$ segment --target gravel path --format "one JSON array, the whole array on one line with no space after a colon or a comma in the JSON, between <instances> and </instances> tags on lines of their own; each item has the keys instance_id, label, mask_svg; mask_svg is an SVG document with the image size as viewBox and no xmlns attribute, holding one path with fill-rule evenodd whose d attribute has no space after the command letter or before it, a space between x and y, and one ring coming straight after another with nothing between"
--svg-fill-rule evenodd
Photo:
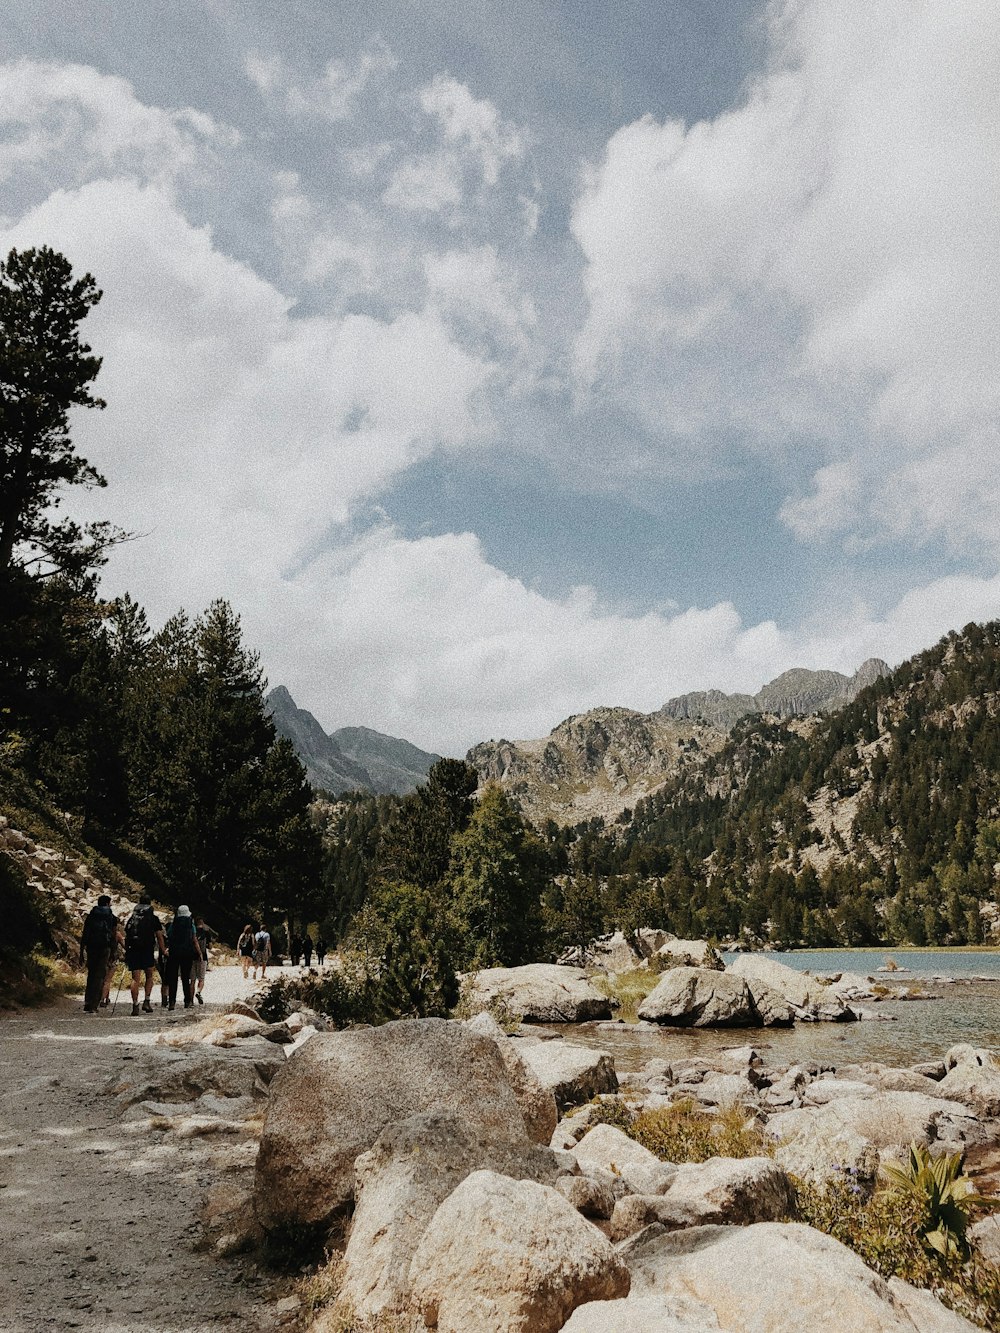
<instances>
[{"instance_id":1,"label":"gravel path","mask_svg":"<svg viewBox=\"0 0 1000 1333\"><path fill-rule=\"evenodd\" d=\"M211 1140L151 1135L143 1124L123 1119L105 1088L110 1075L126 1072L139 1047L153 1043L158 1033L205 1016L252 990L237 967L219 967L208 973L205 1006L132 1018L127 991L115 1014L85 1015L81 999L68 999L46 1009L0 1016L0 1329L7 1333L76 1329L105 1333L193 1333L223 1327L252 1330L275 1327L272 1279L259 1273L249 1258L221 1261L192 1247L200 1234L197 1215L206 1191L214 1182Z\"/></svg>"}]
</instances>

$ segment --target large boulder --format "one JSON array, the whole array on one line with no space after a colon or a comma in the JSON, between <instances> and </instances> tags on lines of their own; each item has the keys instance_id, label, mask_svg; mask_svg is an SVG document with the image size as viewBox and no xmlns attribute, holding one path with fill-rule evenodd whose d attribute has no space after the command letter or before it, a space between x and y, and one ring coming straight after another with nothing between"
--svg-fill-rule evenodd
<instances>
[{"instance_id":1,"label":"large boulder","mask_svg":"<svg viewBox=\"0 0 1000 1333\"><path fill-rule=\"evenodd\" d=\"M638 1008L638 1017L643 1020L673 1026L714 1027L742 1027L759 1025L759 1021L747 983L740 977L706 968L678 967L666 973Z\"/></svg>"},{"instance_id":2,"label":"large boulder","mask_svg":"<svg viewBox=\"0 0 1000 1333\"><path fill-rule=\"evenodd\" d=\"M591 984L583 970L551 964L529 964L520 967L487 969L470 975L466 984L466 995L473 1007L489 1008L492 1003L500 1002L522 1017L525 1022L551 1023L578 1022L611 1018L610 1001Z\"/></svg>"},{"instance_id":3,"label":"large boulder","mask_svg":"<svg viewBox=\"0 0 1000 1333\"><path fill-rule=\"evenodd\" d=\"M805 974L760 954L740 954L729 966L729 972L746 980L756 1000L763 987L775 993L792 1006L796 1018L802 1021L850 1021L855 1016L839 996L830 988Z\"/></svg>"},{"instance_id":4,"label":"large boulder","mask_svg":"<svg viewBox=\"0 0 1000 1333\"><path fill-rule=\"evenodd\" d=\"M713 1310L704 1304L682 1296L670 1297L641 1295L631 1296L610 1302L591 1302L577 1308L563 1329L563 1333L719 1333L720 1326Z\"/></svg>"},{"instance_id":5,"label":"large boulder","mask_svg":"<svg viewBox=\"0 0 1000 1333\"><path fill-rule=\"evenodd\" d=\"M371 1148L356 1160L356 1206L343 1262L340 1300L346 1302L356 1316L371 1317L405 1308L409 1292L409 1268L418 1241L441 1203L471 1172L486 1168L514 1178L554 1184L564 1169L556 1153L535 1144L484 1137L473 1124L455 1112L438 1110L414 1115L386 1127Z\"/></svg>"},{"instance_id":6,"label":"large boulder","mask_svg":"<svg viewBox=\"0 0 1000 1333\"><path fill-rule=\"evenodd\" d=\"M467 1022L467 1027L474 1032L491 1037L496 1043L513 1090L518 1099L530 1138L537 1143L548 1144L557 1125L559 1113L552 1088L545 1086L529 1063L522 1058L523 1042L516 1043L505 1034L493 1016L484 1011Z\"/></svg>"},{"instance_id":7,"label":"large boulder","mask_svg":"<svg viewBox=\"0 0 1000 1333\"><path fill-rule=\"evenodd\" d=\"M871 1141L850 1128L829 1117L812 1116L795 1124L786 1126L772 1121L768 1128L775 1134L783 1135L775 1152L775 1161L791 1175L818 1184L832 1178L843 1178L843 1172L865 1183L875 1180L879 1166L879 1151ZM779 1119L782 1123L786 1117L782 1115Z\"/></svg>"},{"instance_id":8,"label":"large boulder","mask_svg":"<svg viewBox=\"0 0 1000 1333\"><path fill-rule=\"evenodd\" d=\"M254 1199L258 1218L266 1230L322 1230L348 1209L354 1197L354 1162L391 1123L421 1111L450 1110L465 1116L489 1139L529 1142L526 1123L494 1039L469 1031L464 1024L437 1019L403 1020L379 1027L318 1034L278 1073L272 1083L256 1167Z\"/></svg>"},{"instance_id":9,"label":"large boulder","mask_svg":"<svg viewBox=\"0 0 1000 1333\"><path fill-rule=\"evenodd\" d=\"M959 1101L973 1108L983 1117L1000 1117L1000 1067L989 1052L966 1045L952 1047L947 1053L945 1061L948 1071L944 1078L933 1086L940 1096Z\"/></svg>"},{"instance_id":10,"label":"large boulder","mask_svg":"<svg viewBox=\"0 0 1000 1333\"><path fill-rule=\"evenodd\" d=\"M670 937L653 952L651 960L654 967L658 966L665 969L681 966L695 967L723 971L725 966L721 957L714 947L707 940L689 940Z\"/></svg>"},{"instance_id":11,"label":"large boulder","mask_svg":"<svg viewBox=\"0 0 1000 1333\"><path fill-rule=\"evenodd\" d=\"M267 1095L269 1085L277 1073L286 1071L287 1062L280 1049L268 1043L252 1044L245 1043L229 1048L200 1043L188 1047L178 1048L163 1046L136 1048L136 1054L127 1071L116 1072L110 1089L125 1107L145 1102L173 1104L195 1101L206 1094L229 1099L261 1098Z\"/></svg>"},{"instance_id":12,"label":"large boulder","mask_svg":"<svg viewBox=\"0 0 1000 1333\"><path fill-rule=\"evenodd\" d=\"M625 1297L630 1285L628 1269L604 1235L582 1217L557 1190L543 1185L513 1179L488 1171L478 1171L468 1176L441 1204L421 1238L409 1268L412 1298L428 1327L450 1333L556 1333L579 1304Z\"/></svg>"},{"instance_id":13,"label":"large boulder","mask_svg":"<svg viewBox=\"0 0 1000 1333\"><path fill-rule=\"evenodd\" d=\"M681 1296L701 1302L713 1311L721 1328L732 1333L971 1333L973 1325L903 1283L885 1281L842 1243L803 1224L766 1222L744 1227L702 1227L672 1232L653 1225L618 1248L632 1271L632 1298L655 1297L669 1301Z\"/></svg>"},{"instance_id":14,"label":"large boulder","mask_svg":"<svg viewBox=\"0 0 1000 1333\"><path fill-rule=\"evenodd\" d=\"M607 1124L598 1124L588 1131L580 1140L572 1151L581 1167L585 1170L596 1168L618 1175L628 1166L657 1167L661 1165L660 1159L648 1149L617 1128Z\"/></svg>"},{"instance_id":15,"label":"large boulder","mask_svg":"<svg viewBox=\"0 0 1000 1333\"><path fill-rule=\"evenodd\" d=\"M768 1157L742 1159L714 1158L703 1163L679 1165L669 1189L662 1196L630 1196L618 1201L612 1219L612 1239L621 1240L651 1223L659 1223L670 1230L694 1227L712 1223L742 1226L755 1222L774 1221L787 1217L795 1207L795 1194L789 1177L781 1167Z\"/></svg>"},{"instance_id":16,"label":"large boulder","mask_svg":"<svg viewBox=\"0 0 1000 1333\"><path fill-rule=\"evenodd\" d=\"M804 1130L827 1138L845 1130L873 1144L883 1156L896 1157L912 1140L924 1144L941 1143L950 1148L958 1148L966 1142L979 1141L979 1123L966 1106L943 1098L908 1092L889 1092L859 1097L847 1096L835 1099L822 1106L791 1110L773 1117L768 1124L768 1132L783 1141L793 1140Z\"/></svg>"},{"instance_id":17,"label":"large boulder","mask_svg":"<svg viewBox=\"0 0 1000 1333\"><path fill-rule=\"evenodd\" d=\"M544 1041L521 1039L516 1042L516 1052L545 1092L552 1096L560 1112L589 1101L600 1094L617 1092L618 1084L613 1057L607 1052L560 1040Z\"/></svg>"}]
</instances>

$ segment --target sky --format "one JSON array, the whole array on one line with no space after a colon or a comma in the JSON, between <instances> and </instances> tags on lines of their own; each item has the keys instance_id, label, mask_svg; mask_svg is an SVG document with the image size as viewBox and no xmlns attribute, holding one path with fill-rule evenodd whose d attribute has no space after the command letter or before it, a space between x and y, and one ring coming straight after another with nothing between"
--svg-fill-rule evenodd
<instances>
[{"instance_id":1,"label":"sky","mask_svg":"<svg viewBox=\"0 0 1000 1333\"><path fill-rule=\"evenodd\" d=\"M103 580L107 596L131 591L156 623L224 596L235 607L272 685L282 684L328 728L363 724L451 755L483 739L543 736L564 717L603 704L650 710L687 689L753 690L792 665L853 671L869 655L895 663L968 622L1000 616L1000 370L996 316L1000 303L1000 5L982 0L398 0L347 6L315 0L6 1L0 33L0 250L50 244L95 276L105 295L84 328L104 364L96 387L109 406L73 422L78 449L108 477L108 489L67 497L74 517L111 519L138 536L114 553Z\"/></svg>"}]
</instances>

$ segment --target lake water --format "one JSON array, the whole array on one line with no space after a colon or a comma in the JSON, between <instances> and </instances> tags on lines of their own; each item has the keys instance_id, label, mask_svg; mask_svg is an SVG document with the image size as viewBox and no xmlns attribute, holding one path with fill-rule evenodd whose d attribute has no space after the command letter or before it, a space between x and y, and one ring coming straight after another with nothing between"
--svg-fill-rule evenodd
<instances>
[{"instance_id":1,"label":"lake water","mask_svg":"<svg viewBox=\"0 0 1000 1333\"><path fill-rule=\"evenodd\" d=\"M613 1052L619 1070L639 1069L649 1058L682 1058L750 1042L776 1064L817 1061L833 1066L870 1061L899 1066L942 1057L949 1047L961 1041L1000 1051L1000 951L894 950L828 950L768 953L767 957L799 970L822 974L848 972L875 976L878 981L902 990L910 984L931 998L909 1001L891 1000L863 1006L896 1021L800 1024L788 1029L731 1029L701 1030L629 1025L584 1024L572 1029L572 1040ZM890 956L906 972L891 974L876 972ZM728 963L736 955L724 955Z\"/></svg>"}]
</instances>

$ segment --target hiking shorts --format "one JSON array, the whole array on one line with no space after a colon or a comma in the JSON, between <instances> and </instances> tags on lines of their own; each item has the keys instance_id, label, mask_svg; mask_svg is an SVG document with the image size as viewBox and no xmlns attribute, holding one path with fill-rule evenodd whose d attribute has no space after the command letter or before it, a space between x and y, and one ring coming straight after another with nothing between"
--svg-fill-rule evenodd
<instances>
[{"instance_id":1,"label":"hiking shorts","mask_svg":"<svg viewBox=\"0 0 1000 1333\"><path fill-rule=\"evenodd\" d=\"M268 960L268 956L264 950L255 950L253 954L253 961L256 966L265 966Z\"/></svg>"},{"instance_id":2,"label":"hiking shorts","mask_svg":"<svg viewBox=\"0 0 1000 1333\"><path fill-rule=\"evenodd\" d=\"M126 950L125 955L125 965L129 972L150 970L154 969L154 952L153 948L145 949L140 949L134 951Z\"/></svg>"}]
</instances>

